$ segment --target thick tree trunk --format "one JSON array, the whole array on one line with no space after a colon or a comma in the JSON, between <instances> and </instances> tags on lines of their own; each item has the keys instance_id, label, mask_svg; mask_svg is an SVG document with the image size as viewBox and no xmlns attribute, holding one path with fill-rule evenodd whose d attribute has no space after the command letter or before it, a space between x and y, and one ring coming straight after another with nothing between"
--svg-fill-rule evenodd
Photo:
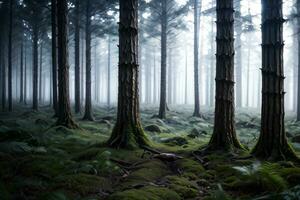
<instances>
[{"instance_id":1,"label":"thick tree trunk","mask_svg":"<svg viewBox=\"0 0 300 200\"><path fill-rule=\"evenodd\" d=\"M166 106L167 108L166 101L166 90L167 84L166 80L167 60L167 0L162 0L162 6L161 25L161 79L160 96L160 100L159 113L158 117L161 119L165 119L166 117Z\"/></svg>"},{"instance_id":2,"label":"thick tree trunk","mask_svg":"<svg viewBox=\"0 0 300 200\"><path fill-rule=\"evenodd\" d=\"M9 17L9 26L8 43L8 110L11 111L12 111L13 107L12 97L12 46L13 28L13 0L10 0Z\"/></svg>"},{"instance_id":3,"label":"thick tree trunk","mask_svg":"<svg viewBox=\"0 0 300 200\"><path fill-rule=\"evenodd\" d=\"M300 15L299 17L300 11L300 0L297 0L296 4L298 17L297 20L297 28L298 26L297 33L298 33L297 36L298 42L297 40L298 44L298 71L297 75L298 83L297 92L298 90L297 95L297 121L300 121L300 33L299 35L300 27Z\"/></svg>"},{"instance_id":4,"label":"thick tree trunk","mask_svg":"<svg viewBox=\"0 0 300 200\"><path fill-rule=\"evenodd\" d=\"M75 28L75 113L80 113L81 109L80 92L80 24L79 26L80 15L79 0L76 0L75 5L75 22L74 20Z\"/></svg>"},{"instance_id":5,"label":"thick tree trunk","mask_svg":"<svg viewBox=\"0 0 300 200\"><path fill-rule=\"evenodd\" d=\"M33 83L32 102L32 106L33 110L38 110L38 36L39 38L38 34L39 30L38 31L38 26L36 23L33 28L33 75L32 79Z\"/></svg>"},{"instance_id":6,"label":"thick tree trunk","mask_svg":"<svg viewBox=\"0 0 300 200\"><path fill-rule=\"evenodd\" d=\"M69 74L68 51L68 9L67 0L58 0L57 3L57 13L58 35L58 76L59 100L58 119L56 124L59 125L64 126L68 128L76 128L78 127L73 120L71 112L69 96Z\"/></svg>"},{"instance_id":7,"label":"thick tree trunk","mask_svg":"<svg viewBox=\"0 0 300 200\"><path fill-rule=\"evenodd\" d=\"M234 25L234 17L233 0L217 0L217 50L216 57L217 61L216 66L216 95L215 116L214 129L212 137L209 143L208 149L214 150L218 149L229 150L233 150L236 148L242 148L237 138L236 133L235 127L234 98Z\"/></svg>"},{"instance_id":8,"label":"thick tree trunk","mask_svg":"<svg viewBox=\"0 0 300 200\"><path fill-rule=\"evenodd\" d=\"M262 7L262 96L262 106L261 129L259 140L252 153L259 158L277 160L296 158L291 146L288 143L285 132L284 119L285 114L284 109L284 84L283 61L283 50L284 46L283 37L283 25L284 21L282 11L282 0L264 0Z\"/></svg>"},{"instance_id":9,"label":"thick tree trunk","mask_svg":"<svg viewBox=\"0 0 300 200\"><path fill-rule=\"evenodd\" d=\"M110 95L111 91L111 39L109 36L108 41L108 57L107 72L107 105L109 109L111 105L111 97L110 99L111 93Z\"/></svg>"},{"instance_id":10,"label":"thick tree trunk","mask_svg":"<svg viewBox=\"0 0 300 200\"><path fill-rule=\"evenodd\" d=\"M57 84L57 0L51 0L51 20L52 38L52 94L53 104L53 108L55 112L55 116L59 115L58 114L58 103Z\"/></svg>"},{"instance_id":11,"label":"thick tree trunk","mask_svg":"<svg viewBox=\"0 0 300 200\"><path fill-rule=\"evenodd\" d=\"M194 0L194 111L193 116L197 117L201 117L200 111L200 107L199 80L199 28L200 24L199 15L199 8L200 4L199 0Z\"/></svg>"},{"instance_id":12,"label":"thick tree trunk","mask_svg":"<svg viewBox=\"0 0 300 200\"><path fill-rule=\"evenodd\" d=\"M241 9L241 1L239 0L237 1L235 1L235 6L236 10L235 15L236 37L236 47L235 45L236 53L236 105L238 108L242 107L242 46L242 42L241 38L242 32L242 28Z\"/></svg>"},{"instance_id":13,"label":"thick tree trunk","mask_svg":"<svg viewBox=\"0 0 300 200\"><path fill-rule=\"evenodd\" d=\"M118 101L118 108L117 121L112 133L111 137L108 142L109 145L116 148L134 148L146 145L148 145L148 140L144 133L140 122L139 109L139 99L138 88L139 84L138 82L139 78L138 51L138 0L130 0L126 1L120 0L120 12L119 35L119 78Z\"/></svg>"},{"instance_id":14,"label":"thick tree trunk","mask_svg":"<svg viewBox=\"0 0 300 200\"><path fill-rule=\"evenodd\" d=\"M20 50L21 50L20 55L21 53L20 58L20 89L19 87L20 91L20 97L19 102L22 103L23 103L24 99L24 55L23 57L24 53L23 38L22 38Z\"/></svg>"},{"instance_id":15,"label":"thick tree trunk","mask_svg":"<svg viewBox=\"0 0 300 200\"><path fill-rule=\"evenodd\" d=\"M85 109L85 113L83 119L86 120L92 121L94 120L92 114L92 108L91 89L91 19L90 14L91 16L90 9L90 0L87 0L86 5L86 28L85 32L86 38L86 84Z\"/></svg>"}]
</instances>

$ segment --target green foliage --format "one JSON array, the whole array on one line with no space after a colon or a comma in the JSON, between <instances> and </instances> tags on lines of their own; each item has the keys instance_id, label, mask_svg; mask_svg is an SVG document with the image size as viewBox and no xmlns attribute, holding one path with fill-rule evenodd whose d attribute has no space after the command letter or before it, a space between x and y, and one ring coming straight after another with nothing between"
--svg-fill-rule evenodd
<instances>
[{"instance_id":1,"label":"green foliage","mask_svg":"<svg viewBox=\"0 0 300 200\"><path fill-rule=\"evenodd\" d=\"M197 184L188 180L187 178L175 176L167 176L166 178L169 184L168 187L172 190L179 194L183 199L189 198L193 198L197 196L198 192L198 188Z\"/></svg>"},{"instance_id":2,"label":"green foliage","mask_svg":"<svg viewBox=\"0 0 300 200\"><path fill-rule=\"evenodd\" d=\"M205 200L232 200L232 198L225 192L220 184L216 185L219 187L211 193L210 196L206 197Z\"/></svg>"}]
</instances>

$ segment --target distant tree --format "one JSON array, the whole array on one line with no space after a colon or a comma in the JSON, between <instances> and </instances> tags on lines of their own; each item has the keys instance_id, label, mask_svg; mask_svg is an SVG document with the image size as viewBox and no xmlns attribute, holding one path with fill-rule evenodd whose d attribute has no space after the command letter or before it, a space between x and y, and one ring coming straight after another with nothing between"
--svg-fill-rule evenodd
<instances>
[{"instance_id":1,"label":"distant tree","mask_svg":"<svg viewBox=\"0 0 300 200\"><path fill-rule=\"evenodd\" d=\"M0 55L1 75L1 103L2 109L4 112L6 105L6 91L7 93L6 86L7 86L6 81L6 73L7 75L6 68L7 68L6 63L5 55L6 49L6 41L7 41L6 37L8 33L7 32L7 27L8 9L7 9L9 5L8 2L9 1L3 1L1 5L0 3Z\"/></svg>"},{"instance_id":2,"label":"distant tree","mask_svg":"<svg viewBox=\"0 0 300 200\"><path fill-rule=\"evenodd\" d=\"M139 78L138 51L138 0L130 0L126 1L120 0L120 11L119 34L119 73L118 106L117 121L110 138L108 142L109 145L115 148L136 148L144 145L148 145L148 140L145 135L141 125L139 113L139 105L138 82Z\"/></svg>"},{"instance_id":3,"label":"distant tree","mask_svg":"<svg viewBox=\"0 0 300 200\"><path fill-rule=\"evenodd\" d=\"M258 142L251 153L257 157L269 160L276 160L295 159L296 155L287 140L284 123L284 117L285 113L284 108L284 87L283 50L284 46L283 37L283 24L284 22L282 8L283 0L274 0L272 1L262 1L262 12L262 97L261 132Z\"/></svg>"},{"instance_id":4,"label":"distant tree","mask_svg":"<svg viewBox=\"0 0 300 200\"><path fill-rule=\"evenodd\" d=\"M199 42L200 22L200 16L202 5L202 0L194 0L194 96L195 100L194 105L194 111L193 116L196 117L201 117L200 111L200 107L199 80Z\"/></svg>"},{"instance_id":5,"label":"distant tree","mask_svg":"<svg viewBox=\"0 0 300 200\"><path fill-rule=\"evenodd\" d=\"M10 0L9 5L9 23L8 46L8 110L11 111L12 111L13 107L12 109L13 104L12 99L12 53L13 49L12 45L13 41L13 26L14 20L13 22L14 8L14 0Z\"/></svg>"},{"instance_id":6,"label":"distant tree","mask_svg":"<svg viewBox=\"0 0 300 200\"><path fill-rule=\"evenodd\" d=\"M216 68L216 93L215 112L214 129L213 134L208 146L208 149L213 150L218 149L229 150L236 149L241 149L242 147L238 140L236 135L235 124L234 115L235 117L234 106L234 15L233 0L216 0L217 20L217 39L216 37L217 44L216 61L217 59Z\"/></svg>"},{"instance_id":7,"label":"distant tree","mask_svg":"<svg viewBox=\"0 0 300 200\"><path fill-rule=\"evenodd\" d=\"M58 94L59 100L58 119L56 124L59 125L64 126L68 128L77 128L78 126L73 120L71 112L69 96L69 79L68 46L68 9L67 0L58 0L57 3L57 13L58 47L58 86L59 96Z\"/></svg>"},{"instance_id":8,"label":"distant tree","mask_svg":"<svg viewBox=\"0 0 300 200\"><path fill-rule=\"evenodd\" d=\"M75 16L74 20L75 28L75 35L74 39L75 45L75 113L80 113L81 109L80 93L82 92L80 89L80 15L81 17L80 8L80 0L75 0Z\"/></svg>"},{"instance_id":9,"label":"distant tree","mask_svg":"<svg viewBox=\"0 0 300 200\"><path fill-rule=\"evenodd\" d=\"M160 100L159 112L158 117L161 118L166 118L167 101L166 96L167 98L167 53L168 45L167 47L168 40L172 41L176 37L178 29L184 29L185 25L182 20L182 16L187 13L189 6L189 2L183 6L179 6L177 2L172 0L153 0L149 2L148 1L147 6L151 13L151 15L148 20L147 25L144 27L146 32L148 33L149 37L160 37L161 47L161 77Z\"/></svg>"}]
</instances>

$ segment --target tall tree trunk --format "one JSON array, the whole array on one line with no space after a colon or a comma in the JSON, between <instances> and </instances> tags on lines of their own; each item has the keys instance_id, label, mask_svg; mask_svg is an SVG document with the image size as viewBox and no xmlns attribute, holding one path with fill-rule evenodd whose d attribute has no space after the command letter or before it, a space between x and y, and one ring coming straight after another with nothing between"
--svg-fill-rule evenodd
<instances>
[{"instance_id":1,"label":"tall tree trunk","mask_svg":"<svg viewBox=\"0 0 300 200\"><path fill-rule=\"evenodd\" d=\"M214 16L212 16L211 21L211 44L210 53L211 57L210 64L210 98L210 107L212 107L214 106L214 102L215 86L215 80L214 82L215 76L215 56L214 58L215 50L215 44L214 27ZM216 2L213 0L213 4L214 3ZM211 5L214 6L214 4Z\"/></svg>"},{"instance_id":2,"label":"tall tree trunk","mask_svg":"<svg viewBox=\"0 0 300 200\"><path fill-rule=\"evenodd\" d=\"M39 56L40 61L39 68L39 102L42 102L42 98L43 84L43 42L41 42L40 47L40 58Z\"/></svg>"},{"instance_id":3,"label":"tall tree trunk","mask_svg":"<svg viewBox=\"0 0 300 200\"><path fill-rule=\"evenodd\" d=\"M80 1L78 0L76 0L75 5L75 23L74 21L75 27L75 113L80 113L81 109L80 92L80 27L79 23L80 17L80 10L79 5L80 7Z\"/></svg>"},{"instance_id":4,"label":"tall tree trunk","mask_svg":"<svg viewBox=\"0 0 300 200\"><path fill-rule=\"evenodd\" d=\"M59 107L58 111L59 111L58 119L56 124L59 125L64 126L68 128L77 128L78 126L73 120L71 112L69 94L69 67L68 58L69 54L68 49L68 9L67 0L58 0L57 3L57 13L58 35L58 71L59 101Z\"/></svg>"},{"instance_id":5,"label":"tall tree trunk","mask_svg":"<svg viewBox=\"0 0 300 200\"><path fill-rule=\"evenodd\" d=\"M9 111L12 111L13 107L12 97L12 46L13 28L13 0L10 0L9 17L9 26L8 43L8 107Z\"/></svg>"},{"instance_id":6,"label":"tall tree trunk","mask_svg":"<svg viewBox=\"0 0 300 200\"><path fill-rule=\"evenodd\" d=\"M4 111L6 106L6 71L5 54L5 47L4 36L3 29L0 33L0 43L1 60L0 59L1 65L1 99L2 111Z\"/></svg>"},{"instance_id":7,"label":"tall tree trunk","mask_svg":"<svg viewBox=\"0 0 300 200\"><path fill-rule=\"evenodd\" d=\"M82 68L80 75L81 73L80 79L81 77L81 81L80 88L81 92L80 96L82 103L84 99L84 92L85 94L84 87L84 74L85 70L84 65L84 46L85 40L83 34L84 36L83 31L82 33L81 31L82 35L81 42L82 40L81 47L81 70Z\"/></svg>"},{"instance_id":8,"label":"tall tree trunk","mask_svg":"<svg viewBox=\"0 0 300 200\"><path fill-rule=\"evenodd\" d=\"M24 104L27 105L27 43L25 40L25 44L24 47L25 45L24 54Z\"/></svg>"},{"instance_id":9,"label":"tall tree trunk","mask_svg":"<svg viewBox=\"0 0 300 200\"><path fill-rule=\"evenodd\" d=\"M283 61L283 50L284 46L283 37L283 25L284 21L282 11L282 0L266 0L262 2L262 77L262 106L261 127L261 131L259 139L252 153L257 157L264 159L278 160L294 158L296 157L292 148L288 143L285 132L284 119L285 112L284 111L284 84Z\"/></svg>"},{"instance_id":10,"label":"tall tree trunk","mask_svg":"<svg viewBox=\"0 0 300 200\"><path fill-rule=\"evenodd\" d=\"M111 97L110 99L111 93L111 39L109 35L108 42L108 58L107 73L107 105L109 109L111 105Z\"/></svg>"},{"instance_id":11,"label":"tall tree trunk","mask_svg":"<svg viewBox=\"0 0 300 200\"><path fill-rule=\"evenodd\" d=\"M185 97L184 101L187 106L188 103L188 61L187 48L185 48Z\"/></svg>"},{"instance_id":12,"label":"tall tree trunk","mask_svg":"<svg viewBox=\"0 0 300 200\"><path fill-rule=\"evenodd\" d=\"M172 49L169 49L168 60L168 65L167 74L168 78L167 85L168 92L167 96L168 98L168 102L166 103L170 104L173 104L172 93L173 92L172 89L173 74L172 74L174 66L172 66Z\"/></svg>"},{"instance_id":13,"label":"tall tree trunk","mask_svg":"<svg viewBox=\"0 0 300 200\"><path fill-rule=\"evenodd\" d=\"M20 98L19 102L22 103L23 103L24 99L24 55L23 57L24 53L23 38L21 40L23 41L21 41L21 45L20 49L21 48L20 69L20 89L19 87L20 91ZM23 35L21 36L23 37Z\"/></svg>"},{"instance_id":14,"label":"tall tree trunk","mask_svg":"<svg viewBox=\"0 0 300 200\"><path fill-rule=\"evenodd\" d=\"M297 72L298 70L297 77L298 81L297 94L297 121L300 121L300 33L299 35L300 27L300 0L297 0L296 5L298 17L297 18L297 31L298 35L297 33L298 51L298 68Z\"/></svg>"},{"instance_id":15,"label":"tall tree trunk","mask_svg":"<svg viewBox=\"0 0 300 200\"><path fill-rule=\"evenodd\" d=\"M157 71L156 60L156 56L155 49L153 51L154 53L153 57L154 61L153 59L154 70L153 75L154 73L153 77L154 75L153 80L154 78L153 83L154 81L153 92L154 96L153 97L153 103L155 104L157 101L157 94L158 96L157 87Z\"/></svg>"},{"instance_id":16,"label":"tall tree trunk","mask_svg":"<svg viewBox=\"0 0 300 200\"><path fill-rule=\"evenodd\" d=\"M242 63L242 42L241 38L242 32L242 28L241 9L241 1L239 0L237 1L235 1L235 6L236 10L235 15L236 37L236 47L235 45L236 53L236 105L238 108L242 107Z\"/></svg>"},{"instance_id":17,"label":"tall tree trunk","mask_svg":"<svg viewBox=\"0 0 300 200\"><path fill-rule=\"evenodd\" d=\"M162 0L162 6L161 25L161 77L160 96L160 100L159 113L158 117L161 119L165 119L166 117L166 106L167 108L166 101L166 90L167 84L166 80L167 60L167 0Z\"/></svg>"},{"instance_id":18,"label":"tall tree trunk","mask_svg":"<svg viewBox=\"0 0 300 200\"><path fill-rule=\"evenodd\" d=\"M53 104L53 108L55 112L55 116L59 115L58 114L58 103L57 84L57 0L51 0L51 20L52 38L52 90Z\"/></svg>"},{"instance_id":19,"label":"tall tree trunk","mask_svg":"<svg viewBox=\"0 0 300 200\"><path fill-rule=\"evenodd\" d=\"M201 117L200 110L200 103L199 84L199 28L200 24L199 15L199 9L200 3L199 5L199 0L194 0L194 99L194 111L193 116L197 117Z\"/></svg>"},{"instance_id":20,"label":"tall tree trunk","mask_svg":"<svg viewBox=\"0 0 300 200\"><path fill-rule=\"evenodd\" d=\"M32 106L33 110L38 110L38 38L39 38L38 34L39 34L38 26L35 22L35 24L33 28L33 75L32 79L33 83L32 102Z\"/></svg>"},{"instance_id":21,"label":"tall tree trunk","mask_svg":"<svg viewBox=\"0 0 300 200\"><path fill-rule=\"evenodd\" d=\"M139 84L138 82L139 78L138 51L138 0L130 0L126 1L120 0L120 12L119 35L119 75L118 104L118 108L117 121L112 133L111 137L108 142L109 145L116 148L134 148L146 145L148 145L148 140L144 133L140 122L139 109L139 99L138 88Z\"/></svg>"},{"instance_id":22,"label":"tall tree trunk","mask_svg":"<svg viewBox=\"0 0 300 200\"><path fill-rule=\"evenodd\" d=\"M216 97L215 114L214 129L212 137L209 143L208 149L216 150L214 149L232 150L236 148L242 148L237 138L235 129L234 96L234 24L234 17L233 0L217 0L217 39L216 37L217 45L217 50L216 57L217 61L216 66Z\"/></svg>"},{"instance_id":23,"label":"tall tree trunk","mask_svg":"<svg viewBox=\"0 0 300 200\"><path fill-rule=\"evenodd\" d=\"M86 120L92 121L94 120L92 114L92 109L91 90L91 25L90 0L87 0L86 5L86 28L85 32L86 38L86 84L85 109L85 113L83 119Z\"/></svg>"},{"instance_id":24,"label":"tall tree trunk","mask_svg":"<svg viewBox=\"0 0 300 200\"><path fill-rule=\"evenodd\" d=\"M250 44L251 45L250 37L248 34L247 41L248 45L247 60L247 80L246 95L246 106L247 108L250 107L249 99L250 87L250 54L251 48Z\"/></svg>"}]
</instances>

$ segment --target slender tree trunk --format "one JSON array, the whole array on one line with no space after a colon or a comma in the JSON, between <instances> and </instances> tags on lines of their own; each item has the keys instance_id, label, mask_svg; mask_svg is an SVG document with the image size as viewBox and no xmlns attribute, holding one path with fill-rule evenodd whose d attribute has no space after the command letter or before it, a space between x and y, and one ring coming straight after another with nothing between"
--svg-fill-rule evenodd
<instances>
[{"instance_id":1,"label":"slender tree trunk","mask_svg":"<svg viewBox=\"0 0 300 200\"><path fill-rule=\"evenodd\" d=\"M80 113L81 109L80 92L81 92L80 89L80 26L79 22L80 18L80 1L78 0L76 0L75 5L75 46L75 113Z\"/></svg>"},{"instance_id":2,"label":"slender tree trunk","mask_svg":"<svg viewBox=\"0 0 300 200\"><path fill-rule=\"evenodd\" d=\"M174 66L172 66L172 49L169 49L168 60L168 68L167 72L168 80L167 86L168 92L167 96L168 98L168 102L166 103L170 104L173 104L172 93L173 92L172 87L173 76L172 75L174 74L172 74Z\"/></svg>"},{"instance_id":3,"label":"slender tree trunk","mask_svg":"<svg viewBox=\"0 0 300 200\"><path fill-rule=\"evenodd\" d=\"M83 103L84 97L84 73L85 69L84 71L84 40L85 40L83 36L83 31L82 33L82 37L81 42L82 40L81 47L81 70L82 68L81 73L81 83L80 85L81 89L80 87L81 92L80 97L81 95L81 100Z\"/></svg>"},{"instance_id":4,"label":"slender tree trunk","mask_svg":"<svg viewBox=\"0 0 300 200\"><path fill-rule=\"evenodd\" d=\"M139 93L140 103L143 103L143 89L142 85L144 84L142 84L143 78L142 80L143 76L143 64L142 60L143 50L142 46L143 34L143 30L141 27L139 30L139 59L138 57L140 66L139 87ZM144 18L141 14L140 19L140 24L143 25L144 23Z\"/></svg>"},{"instance_id":5,"label":"slender tree trunk","mask_svg":"<svg viewBox=\"0 0 300 200\"><path fill-rule=\"evenodd\" d=\"M12 96L12 46L13 28L13 0L10 0L9 17L9 26L8 43L8 107L9 105L8 110L11 111L12 111L13 107Z\"/></svg>"},{"instance_id":6,"label":"slender tree trunk","mask_svg":"<svg viewBox=\"0 0 300 200\"><path fill-rule=\"evenodd\" d=\"M68 58L69 54L68 49L68 9L67 0L58 0L57 3L57 13L58 35L58 71L59 101L59 107L58 111L59 111L58 119L56 124L59 125L64 126L68 128L77 128L78 126L73 120L71 112L69 94L69 67Z\"/></svg>"},{"instance_id":7,"label":"slender tree trunk","mask_svg":"<svg viewBox=\"0 0 300 200\"><path fill-rule=\"evenodd\" d=\"M126 1L120 0L120 12L119 35L119 78L118 101L118 108L117 121L112 133L111 137L108 142L109 145L116 148L134 148L148 145L148 140L144 133L140 122L139 109L139 99L138 88L139 84L138 82L139 78L138 51L138 0L130 0Z\"/></svg>"},{"instance_id":8,"label":"slender tree trunk","mask_svg":"<svg viewBox=\"0 0 300 200\"><path fill-rule=\"evenodd\" d=\"M53 104L53 108L55 112L55 116L59 115L58 114L58 103L57 84L57 0L51 0L51 20L52 38L52 90Z\"/></svg>"},{"instance_id":9,"label":"slender tree trunk","mask_svg":"<svg viewBox=\"0 0 300 200\"><path fill-rule=\"evenodd\" d=\"M154 93L153 102L156 103L157 101L157 97L158 93L157 88L157 70L156 61L156 57L155 48L153 52L154 52L154 62L153 60L154 64L154 87L153 91L154 89Z\"/></svg>"},{"instance_id":10,"label":"slender tree trunk","mask_svg":"<svg viewBox=\"0 0 300 200\"><path fill-rule=\"evenodd\" d=\"M110 99L111 93L110 95L111 91L111 39L109 35L108 42L108 58L107 73L107 105L109 109L111 105L111 97Z\"/></svg>"},{"instance_id":11,"label":"slender tree trunk","mask_svg":"<svg viewBox=\"0 0 300 200\"><path fill-rule=\"evenodd\" d=\"M4 36L3 29L0 33L1 34L0 37L1 46L0 44L1 57L1 61L0 59L1 65L1 93L2 91L1 95L2 101L1 103L2 107L2 111L4 111L6 106L6 71L5 54L5 47Z\"/></svg>"},{"instance_id":12,"label":"slender tree trunk","mask_svg":"<svg viewBox=\"0 0 300 200\"><path fill-rule=\"evenodd\" d=\"M242 32L242 28L241 9L241 1L239 0L237 1L235 1L236 6L235 4L236 10L235 14L236 38L236 65L237 63L236 70L236 105L238 108L242 107L242 63L242 42L241 38Z\"/></svg>"},{"instance_id":13,"label":"slender tree trunk","mask_svg":"<svg viewBox=\"0 0 300 200\"><path fill-rule=\"evenodd\" d=\"M298 26L296 21L296 24L294 21L293 26L293 35L294 33L293 40L293 47L291 48L295 49L293 51L293 111L297 113L297 106L298 98L297 100L298 92L298 60L300 60L299 56L300 58L299 50L300 50L298 46L298 41L300 41L300 35L296 33L298 33ZM300 11L297 10L298 13L300 13ZM298 15L297 22L298 20L299 16Z\"/></svg>"},{"instance_id":14,"label":"slender tree trunk","mask_svg":"<svg viewBox=\"0 0 300 200\"><path fill-rule=\"evenodd\" d=\"M184 101L187 106L188 103L188 62L187 47L185 50L185 99Z\"/></svg>"},{"instance_id":15,"label":"slender tree trunk","mask_svg":"<svg viewBox=\"0 0 300 200\"><path fill-rule=\"evenodd\" d=\"M86 87L85 106L85 113L83 119L86 120L92 121L94 120L92 114L92 109L91 90L91 23L90 14L91 16L90 9L90 0L87 0L86 5L86 28L85 32L86 38Z\"/></svg>"},{"instance_id":16,"label":"slender tree trunk","mask_svg":"<svg viewBox=\"0 0 300 200\"><path fill-rule=\"evenodd\" d=\"M216 97L215 114L214 129L212 137L209 143L208 149L216 150L214 149L232 150L236 148L242 148L237 138L235 129L234 96L234 17L233 0L217 0L217 51L216 56L217 60L216 67Z\"/></svg>"},{"instance_id":17,"label":"slender tree trunk","mask_svg":"<svg viewBox=\"0 0 300 200\"><path fill-rule=\"evenodd\" d=\"M23 56L24 54L23 39L22 37L21 46L21 51L20 66L20 89L19 87L20 91L20 98L19 102L22 103L23 103L24 99L24 56Z\"/></svg>"},{"instance_id":18,"label":"slender tree trunk","mask_svg":"<svg viewBox=\"0 0 300 200\"><path fill-rule=\"evenodd\" d=\"M165 119L166 117L166 106L167 108L166 101L166 89L167 85L166 81L167 59L167 0L162 0L162 7L161 26L161 78L160 97L160 102L159 113L158 117L161 119Z\"/></svg>"},{"instance_id":19,"label":"slender tree trunk","mask_svg":"<svg viewBox=\"0 0 300 200\"><path fill-rule=\"evenodd\" d=\"M249 99L250 87L250 60L251 42L249 38L250 37L249 34L247 38L248 42L248 46L247 59L247 81L246 96L246 106L247 108L250 107Z\"/></svg>"},{"instance_id":20,"label":"slender tree trunk","mask_svg":"<svg viewBox=\"0 0 300 200\"><path fill-rule=\"evenodd\" d=\"M261 127L261 131L259 139L252 153L256 156L263 159L278 160L288 159L296 157L292 148L288 143L285 132L284 119L285 112L284 111L284 84L283 61L283 50L284 46L283 37L283 24L284 22L282 10L282 0L264 0L262 7L262 96L262 106Z\"/></svg>"},{"instance_id":21,"label":"slender tree trunk","mask_svg":"<svg viewBox=\"0 0 300 200\"><path fill-rule=\"evenodd\" d=\"M27 105L27 44L25 40L24 58L24 104Z\"/></svg>"},{"instance_id":22,"label":"slender tree trunk","mask_svg":"<svg viewBox=\"0 0 300 200\"><path fill-rule=\"evenodd\" d=\"M214 58L215 50L215 44L214 27L214 17L212 17L211 26L211 46L210 50L211 50L210 56L211 54L210 67L210 100L210 107L213 107L214 105L215 86L215 80L214 82L215 76L215 56ZM211 5L214 6L214 5L215 4Z\"/></svg>"},{"instance_id":23,"label":"slender tree trunk","mask_svg":"<svg viewBox=\"0 0 300 200\"><path fill-rule=\"evenodd\" d=\"M33 28L33 78L33 84L32 101L32 106L33 110L38 110L38 36L39 38L38 34L39 30L38 31L38 26L36 23Z\"/></svg>"},{"instance_id":24,"label":"slender tree trunk","mask_svg":"<svg viewBox=\"0 0 300 200\"><path fill-rule=\"evenodd\" d=\"M40 55L39 59L40 57L39 72L39 102L42 102L42 98L43 84L43 42L41 42L40 47Z\"/></svg>"},{"instance_id":25,"label":"slender tree trunk","mask_svg":"<svg viewBox=\"0 0 300 200\"><path fill-rule=\"evenodd\" d=\"M199 84L199 28L200 24L199 19L199 9L200 3L199 5L199 0L194 0L194 99L194 111L193 116L197 117L201 117L200 110L200 103Z\"/></svg>"}]
</instances>

